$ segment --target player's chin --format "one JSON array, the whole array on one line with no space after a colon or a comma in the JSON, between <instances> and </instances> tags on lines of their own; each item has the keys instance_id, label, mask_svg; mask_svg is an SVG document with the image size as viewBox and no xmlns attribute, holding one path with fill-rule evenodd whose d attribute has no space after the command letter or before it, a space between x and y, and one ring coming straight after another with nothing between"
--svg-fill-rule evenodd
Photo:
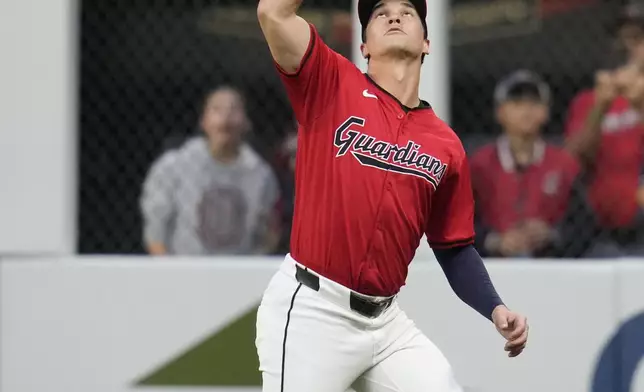
<instances>
[{"instance_id":1,"label":"player's chin","mask_svg":"<svg viewBox=\"0 0 644 392\"><path fill-rule=\"evenodd\" d=\"M401 34L394 34L383 37L384 43L383 41L383 45L386 49L393 50L409 50L411 46L410 40L408 36Z\"/></svg>"},{"instance_id":2,"label":"player's chin","mask_svg":"<svg viewBox=\"0 0 644 392\"><path fill-rule=\"evenodd\" d=\"M384 52L387 57L391 57L407 59L412 58L420 57L423 51L418 50L408 43L403 41L398 42L391 42L390 45L386 45Z\"/></svg>"}]
</instances>

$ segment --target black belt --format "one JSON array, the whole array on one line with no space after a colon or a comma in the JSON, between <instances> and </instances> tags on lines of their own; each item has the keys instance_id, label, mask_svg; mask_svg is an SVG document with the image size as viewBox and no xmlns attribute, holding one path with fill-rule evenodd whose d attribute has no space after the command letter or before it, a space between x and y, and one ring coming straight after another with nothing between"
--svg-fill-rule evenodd
<instances>
[{"instance_id":1,"label":"black belt","mask_svg":"<svg viewBox=\"0 0 644 392\"><path fill-rule=\"evenodd\" d=\"M354 311L368 318L375 318L382 314L393 302L395 297L390 297L385 300L376 302L371 299L370 298L351 291L350 294L350 308ZM319 277L296 264L296 280L303 285L315 291L319 291L320 286Z\"/></svg>"}]
</instances>

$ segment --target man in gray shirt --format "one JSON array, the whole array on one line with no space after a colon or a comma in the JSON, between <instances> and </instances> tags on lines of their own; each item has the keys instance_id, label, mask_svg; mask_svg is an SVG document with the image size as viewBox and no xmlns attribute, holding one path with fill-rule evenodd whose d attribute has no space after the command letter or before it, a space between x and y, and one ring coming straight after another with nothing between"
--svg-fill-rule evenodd
<instances>
[{"instance_id":1,"label":"man in gray shirt","mask_svg":"<svg viewBox=\"0 0 644 392\"><path fill-rule=\"evenodd\" d=\"M226 86L218 88L209 94L204 104L200 125L205 135L191 138L180 147L165 153L152 166L144 183L140 201L144 222L144 240L147 252L154 255L173 254L190 255L271 253L279 240L279 217L276 209L280 194L277 181L270 167L243 139L243 135L251 126L245 111L243 98L237 90Z\"/></svg>"}]
</instances>

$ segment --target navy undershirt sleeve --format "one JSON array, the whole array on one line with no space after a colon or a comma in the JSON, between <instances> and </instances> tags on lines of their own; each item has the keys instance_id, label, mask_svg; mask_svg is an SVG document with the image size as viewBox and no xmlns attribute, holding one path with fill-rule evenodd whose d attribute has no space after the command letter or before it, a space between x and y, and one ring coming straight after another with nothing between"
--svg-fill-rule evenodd
<instances>
[{"instance_id":1,"label":"navy undershirt sleeve","mask_svg":"<svg viewBox=\"0 0 644 392\"><path fill-rule=\"evenodd\" d=\"M446 249L435 249L434 253L451 287L456 295L464 302L479 313L490 320L493 311L496 306L503 304L492 283L486 268L481 257L472 244L467 246L457 247Z\"/></svg>"}]
</instances>

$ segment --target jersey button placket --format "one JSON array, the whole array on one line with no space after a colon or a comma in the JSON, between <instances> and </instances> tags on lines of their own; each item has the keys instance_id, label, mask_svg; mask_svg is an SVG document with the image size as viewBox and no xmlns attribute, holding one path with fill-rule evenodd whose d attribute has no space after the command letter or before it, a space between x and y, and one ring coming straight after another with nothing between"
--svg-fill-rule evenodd
<instances>
[{"instance_id":1,"label":"jersey button placket","mask_svg":"<svg viewBox=\"0 0 644 392\"><path fill-rule=\"evenodd\" d=\"M398 142L399 140L401 135L405 134L406 122L408 118L408 114L403 113L399 113L397 117L400 121L397 135L396 136L396 141Z\"/></svg>"}]
</instances>

